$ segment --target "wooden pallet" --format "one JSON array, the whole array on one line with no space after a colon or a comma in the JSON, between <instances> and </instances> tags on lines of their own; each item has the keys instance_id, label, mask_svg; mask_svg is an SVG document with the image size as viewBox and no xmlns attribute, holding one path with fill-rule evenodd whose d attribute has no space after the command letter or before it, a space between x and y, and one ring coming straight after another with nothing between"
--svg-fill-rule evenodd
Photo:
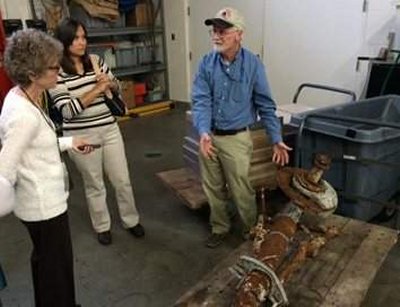
<instances>
[{"instance_id":1,"label":"wooden pallet","mask_svg":"<svg viewBox=\"0 0 400 307\"><path fill-rule=\"evenodd\" d=\"M292 306L301 307L326 306L360 306L373 279L392 246L397 242L398 231L352 219L334 215L324 221L326 226L335 225L340 231L340 235L330 241L320 252L318 256L312 259L307 259L302 267L285 286L290 301L295 302ZM234 297L237 280L227 269L237 262L241 255L251 255L251 244L247 241L234 251L177 301L176 306L216 306L221 307L230 306ZM184 168L162 172L157 174L190 208L197 209L204 205L207 201L198 178L190 169Z\"/></svg>"},{"instance_id":2,"label":"wooden pallet","mask_svg":"<svg viewBox=\"0 0 400 307\"><path fill-rule=\"evenodd\" d=\"M180 168L157 173L157 175L163 182L167 186L191 209L198 209L207 204L207 199L202 187L200 180L197 174L189 168ZM257 165L251 169L250 180L253 186L257 190L260 186L270 189L276 189L276 180L275 167L272 166L272 162L269 163L266 163Z\"/></svg>"},{"instance_id":3,"label":"wooden pallet","mask_svg":"<svg viewBox=\"0 0 400 307\"><path fill-rule=\"evenodd\" d=\"M157 173L157 176L191 209L198 209L207 204L207 199L200 182L198 177L191 169L187 168L179 168L181 169L176 169Z\"/></svg>"},{"instance_id":4,"label":"wooden pallet","mask_svg":"<svg viewBox=\"0 0 400 307\"><path fill-rule=\"evenodd\" d=\"M325 306L347 306L351 307L360 306L375 275L389 251L397 240L398 232L394 230L339 216L332 216L325 221L326 225L336 225L341 231L340 236L329 241L316 258L308 259L302 267L284 287L285 287L291 306L302 307ZM186 306L213 306L224 307L230 306L235 295L235 288L238 281L230 272L228 268L237 262L241 255L251 255L251 243L245 242L220 263L201 280L191 288L177 301L175 306L181 307Z\"/></svg>"}]
</instances>

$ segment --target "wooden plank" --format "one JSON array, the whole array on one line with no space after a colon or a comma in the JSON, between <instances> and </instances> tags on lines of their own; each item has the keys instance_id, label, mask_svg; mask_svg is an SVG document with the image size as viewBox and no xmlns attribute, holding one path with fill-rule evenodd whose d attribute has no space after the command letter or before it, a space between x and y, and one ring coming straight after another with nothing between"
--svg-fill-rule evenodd
<instances>
[{"instance_id":1,"label":"wooden plank","mask_svg":"<svg viewBox=\"0 0 400 307\"><path fill-rule=\"evenodd\" d=\"M208 204L206 196L203 190L199 176L195 171L187 167L187 168L176 169L157 173L157 175L172 191L176 193L179 198L182 199L187 206L192 209L198 209L203 206ZM276 189L277 184L276 181L276 165L272 162L267 163L257 164L252 166L250 173L250 180L253 188L257 190L258 188L263 187L271 190ZM192 158L185 154L184 159L188 164L197 165L192 159Z\"/></svg>"},{"instance_id":2,"label":"wooden plank","mask_svg":"<svg viewBox=\"0 0 400 307\"><path fill-rule=\"evenodd\" d=\"M321 306L335 306L338 297L341 298L340 306L354 306L362 302L373 279L388 253L397 240L397 232L383 227L378 227L374 226L371 230L367 237L362 243L360 247L349 262L343 273L330 290L325 300Z\"/></svg>"},{"instance_id":3,"label":"wooden plank","mask_svg":"<svg viewBox=\"0 0 400 307\"><path fill-rule=\"evenodd\" d=\"M204 193L199 180L197 176L194 172L187 168L181 168L157 173L157 176L169 187L176 193L178 197L184 201L191 209L198 209L207 203L207 199Z\"/></svg>"},{"instance_id":4,"label":"wooden plank","mask_svg":"<svg viewBox=\"0 0 400 307\"><path fill-rule=\"evenodd\" d=\"M291 300L296 301L301 306L320 306L332 286L344 271L348 263L352 258L364 239L368 235L371 225L364 223L360 223L354 220L350 220L342 226L340 237L334 239L322 249L318 257L306 260L305 264L297 274L287 283L286 288L291 295Z\"/></svg>"},{"instance_id":5,"label":"wooden plank","mask_svg":"<svg viewBox=\"0 0 400 307\"><path fill-rule=\"evenodd\" d=\"M262 187L272 190L276 189L277 185L276 174L277 168L276 164L272 162L264 163L255 164L251 165L250 170L249 177L252 187L256 190Z\"/></svg>"},{"instance_id":6,"label":"wooden plank","mask_svg":"<svg viewBox=\"0 0 400 307\"><path fill-rule=\"evenodd\" d=\"M152 111L157 109L170 108L174 105L173 101L159 101L161 102L157 102L149 104L142 106L138 106L128 111L128 115L136 114L140 114L144 112L147 112Z\"/></svg>"},{"instance_id":7,"label":"wooden plank","mask_svg":"<svg viewBox=\"0 0 400 307\"><path fill-rule=\"evenodd\" d=\"M265 147L261 148L253 150L252 156L251 163L252 164L267 162L271 162L273 153L272 147Z\"/></svg>"},{"instance_id":8,"label":"wooden plank","mask_svg":"<svg viewBox=\"0 0 400 307\"><path fill-rule=\"evenodd\" d=\"M231 306L231 302L233 297L237 280L234 276L228 269L230 267L234 265L241 255L248 254L251 248L251 242L247 241L241 245L231 253L229 257L227 257L203 277L204 278L183 295L174 305L178 307L185 307L183 306L191 307L210 306L227 307ZM213 281L211 287L210 280Z\"/></svg>"},{"instance_id":9,"label":"wooden plank","mask_svg":"<svg viewBox=\"0 0 400 307\"><path fill-rule=\"evenodd\" d=\"M336 226L341 232L339 236L329 241L316 257L312 259L308 258L300 270L296 272L290 281L284 285L290 301L297 307L328 306L360 306L369 287L376 273L386 257L390 249L397 241L398 231L339 216L334 215L323 221L326 226ZM201 280L178 300L177 306L230 306L234 296L237 282L227 268L231 266L244 254L251 254L251 245L247 242L242 245Z\"/></svg>"}]
</instances>

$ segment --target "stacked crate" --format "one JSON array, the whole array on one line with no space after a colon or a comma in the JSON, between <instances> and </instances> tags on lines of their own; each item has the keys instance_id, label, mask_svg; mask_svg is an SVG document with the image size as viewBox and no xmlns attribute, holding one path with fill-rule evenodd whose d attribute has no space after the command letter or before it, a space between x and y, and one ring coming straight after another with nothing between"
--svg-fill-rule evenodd
<instances>
[{"instance_id":1,"label":"stacked crate","mask_svg":"<svg viewBox=\"0 0 400 307\"><path fill-rule=\"evenodd\" d=\"M250 174L250 181L255 189L262 187L269 189L276 189L277 185L276 180L276 175L277 167L272 161L272 145L268 137L265 132L264 128L255 128L250 130L253 143L253 153L251 161ZM183 148L183 156L186 166L195 172L200 178L200 171L198 159L199 149L199 137L195 129L192 124L192 116L190 111L187 111L186 116L186 136L184 137Z\"/></svg>"}]
</instances>

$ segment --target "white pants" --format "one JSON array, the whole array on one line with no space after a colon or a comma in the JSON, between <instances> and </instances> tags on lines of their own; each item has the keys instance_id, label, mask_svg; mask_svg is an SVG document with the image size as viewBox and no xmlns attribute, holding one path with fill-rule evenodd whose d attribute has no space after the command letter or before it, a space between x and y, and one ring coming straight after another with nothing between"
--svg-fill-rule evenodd
<instances>
[{"instance_id":1,"label":"white pants","mask_svg":"<svg viewBox=\"0 0 400 307\"><path fill-rule=\"evenodd\" d=\"M139 216L136 207L129 175L123 140L118 125L115 123L110 125L82 130L70 131L65 131L63 135L78 135L87 141L92 144L100 144L101 147L86 155L79 154L71 150L69 154L71 158L75 163L81 174L84 182L85 192L93 227L96 232L102 232L110 230L111 224L110 216L106 202L106 191L104 183L103 169L114 188L120 216L124 227L129 228L135 226L139 221Z\"/></svg>"}]
</instances>

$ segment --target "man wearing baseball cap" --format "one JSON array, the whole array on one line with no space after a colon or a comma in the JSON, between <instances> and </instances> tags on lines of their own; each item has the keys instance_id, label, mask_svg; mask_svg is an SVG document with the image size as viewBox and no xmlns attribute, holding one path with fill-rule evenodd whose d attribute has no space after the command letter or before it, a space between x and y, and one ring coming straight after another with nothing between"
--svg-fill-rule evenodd
<instances>
[{"instance_id":1,"label":"man wearing baseball cap","mask_svg":"<svg viewBox=\"0 0 400 307\"><path fill-rule=\"evenodd\" d=\"M200 152L199 156L202 178L203 188L206 194L211 208L210 221L212 232L206 242L206 246L212 248L219 246L225 239L231 227L227 207L231 196L237 207L243 224L243 237L247 239L249 230L255 225L257 212L255 193L249 181L249 172L253 146L249 128L259 116L273 143L273 161L278 164L283 165L287 164L289 159L287 150L292 150L282 142L280 122L275 114L276 107L271 95L263 64L259 58L241 45L245 23L241 14L235 9L227 7L220 10L214 17L205 20L205 25L209 26L213 50L202 58L193 84L192 99L192 109L194 125L200 136Z\"/></svg>"}]
</instances>

